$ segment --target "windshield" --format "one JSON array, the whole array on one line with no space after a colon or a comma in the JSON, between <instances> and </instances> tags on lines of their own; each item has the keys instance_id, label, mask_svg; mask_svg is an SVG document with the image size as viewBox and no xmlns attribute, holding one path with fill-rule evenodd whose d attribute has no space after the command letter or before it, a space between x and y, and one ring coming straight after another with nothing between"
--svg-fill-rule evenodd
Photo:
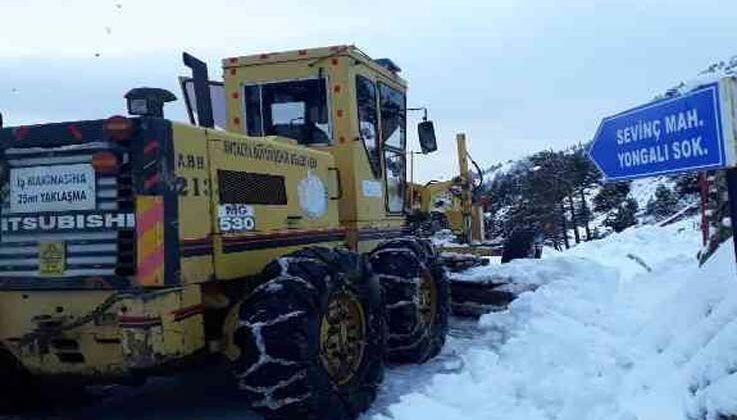
<instances>
[{"instance_id":1,"label":"windshield","mask_svg":"<svg viewBox=\"0 0 737 420\"><path fill-rule=\"evenodd\" d=\"M245 106L247 133L253 136L277 135L291 138L302 144L329 144L331 137L331 129L328 110L325 83L323 79L304 80L245 86Z\"/></svg>"}]
</instances>

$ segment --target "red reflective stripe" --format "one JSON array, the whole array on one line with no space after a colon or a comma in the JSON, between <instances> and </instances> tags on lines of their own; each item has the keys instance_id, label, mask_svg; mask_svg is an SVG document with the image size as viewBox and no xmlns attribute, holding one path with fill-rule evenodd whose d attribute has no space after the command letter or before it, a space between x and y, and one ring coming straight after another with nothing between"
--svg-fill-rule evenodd
<instances>
[{"instance_id":1,"label":"red reflective stripe","mask_svg":"<svg viewBox=\"0 0 737 420\"><path fill-rule=\"evenodd\" d=\"M321 229L309 230L287 231L279 231L261 234L250 234L235 236L226 236L222 238L223 241L228 243L242 241L268 239L278 239L313 235L324 234L334 234L343 233L347 230L344 228L336 228L334 229Z\"/></svg>"},{"instance_id":2,"label":"red reflective stripe","mask_svg":"<svg viewBox=\"0 0 737 420\"><path fill-rule=\"evenodd\" d=\"M158 142L155 140L151 140L146 145L143 150L144 154L149 154L158 149Z\"/></svg>"},{"instance_id":3,"label":"red reflective stripe","mask_svg":"<svg viewBox=\"0 0 737 420\"><path fill-rule=\"evenodd\" d=\"M27 126L22 126L15 129L15 136L16 140L22 140L27 136L29 129Z\"/></svg>"},{"instance_id":4,"label":"red reflective stripe","mask_svg":"<svg viewBox=\"0 0 737 420\"><path fill-rule=\"evenodd\" d=\"M121 328L142 328L161 325L162 321L160 317L155 317L139 315L123 315L118 317L118 323Z\"/></svg>"},{"instance_id":5,"label":"red reflective stripe","mask_svg":"<svg viewBox=\"0 0 737 420\"><path fill-rule=\"evenodd\" d=\"M77 140L82 140L83 138L82 134L81 133L74 124L70 124L67 128L71 135Z\"/></svg>"},{"instance_id":6,"label":"red reflective stripe","mask_svg":"<svg viewBox=\"0 0 737 420\"><path fill-rule=\"evenodd\" d=\"M159 181L159 179L160 179L158 174L156 174L152 176L145 180L144 185L144 189L149 189L156 185Z\"/></svg>"},{"instance_id":7,"label":"red reflective stripe","mask_svg":"<svg viewBox=\"0 0 737 420\"><path fill-rule=\"evenodd\" d=\"M178 309L171 312L174 317L174 321L181 321L196 315L203 313L205 307L201 304L198 304L187 307Z\"/></svg>"}]
</instances>

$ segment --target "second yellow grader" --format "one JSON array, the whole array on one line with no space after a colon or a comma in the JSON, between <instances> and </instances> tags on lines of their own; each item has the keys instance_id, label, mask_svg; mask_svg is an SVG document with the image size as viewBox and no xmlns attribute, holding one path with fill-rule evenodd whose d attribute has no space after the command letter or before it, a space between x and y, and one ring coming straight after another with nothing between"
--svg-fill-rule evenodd
<instances>
[{"instance_id":1,"label":"second yellow grader","mask_svg":"<svg viewBox=\"0 0 737 420\"><path fill-rule=\"evenodd\" d=\"M448 280L431 245L406 233L406 84L392 60L374 60L350 45L224 59L222 82L209 82L205 63L184 54L193 76L181 80L193 125L164 119L163 104L175 99L171 92L141 87L126 94L129 117L1 128L0 134L0 409L6 413L39 404L39 382L83 383L125 382L208 362L215 353L227 359L245 402L269 418L352 419L370 406L383 379L384 363L422 363L439 353L446 339L449 301ZM418 127L424 152L436 149L432 123L425 121Z\"/></svg>"}]
</instances>

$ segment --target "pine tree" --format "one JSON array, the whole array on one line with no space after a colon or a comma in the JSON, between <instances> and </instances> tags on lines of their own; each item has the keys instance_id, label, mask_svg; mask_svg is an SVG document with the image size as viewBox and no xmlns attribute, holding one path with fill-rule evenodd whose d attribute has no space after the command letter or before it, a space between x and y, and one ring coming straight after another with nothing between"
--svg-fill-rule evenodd
<instances>
[{"instance_id":1,"label":"pine tree","mask_svg":"<svg viewBox=\"0 0 737 420\"><path fill-rule=\"evenodd\" d=\"M672 177L675 185L674 186L675 193L680 197L689 195L693 195L700 194L701 190L700 181L699 181L701 173L695 172L697 173L688 173L682 174Z\"/></svg>"},{"instance_id":2,"label":"pine tree","mask_svg":"<svg viewBox=\"0 0 737 420\"><path fill-rule=\"evenodd\" d=\"M637 224L636 214L638 210L638 206L637 201L630 197L625 199L625 201L618 206L614 211L610 212L607 218L604 222L604 225L611 228L618 233L629 227Z\"/></svg>"},{"instance_id":3,"label":"pine tree","mask_svg":"<svg viewBox=\"0 0 737 420\"><path fill-rule=\"evenodd\" d=\"M646 214L653 216L658 220L665 218L675 213L677 210L679 200L677 194L672 190L661 183L657 188L653 197L648 202L646 206Z\"/></svg>"},{"instance_id":4,"label":"pine tree","mask_svg":"<svg viewBox=\"0 0 737 420\"><path fill-rule=\"evenodd\" d=\"M571 171L573 179L574 193L579 202L577 211L578 215L577 221L577 225L585 227L586 240L591 240L593 236L589 224L592 214L587 198L587 193L590 189L599 187L602 182L602 174L587 156L587 151L588 145L581 144L571 149L572 153L570 157L572 170Z\"/></svg>"},{"instance_id":5,"label":"pine tree","mask_svg":"<svg viewBox=\"0 0 737 420\"><path fill-rule=\"evenodd\" d=\"M630 182L626 181L624 182L604 184L593 200L595 211L604 213L617 208L625 201L630 191Z\"/></svg>"},{"instance_id":6,"label":"pine tree","mask_svg":"<svg viewBox=\"0 0 737 420\"><path fill-rule=\"evenodd\" d=\"M707 226L708 231L705 245L698 255L700 264L704 264L723 242L732 236L731 220L729 206L728 185L725 171L710 171L704 174L708 184L707 203Z\"/></svg>"}]
</instances>

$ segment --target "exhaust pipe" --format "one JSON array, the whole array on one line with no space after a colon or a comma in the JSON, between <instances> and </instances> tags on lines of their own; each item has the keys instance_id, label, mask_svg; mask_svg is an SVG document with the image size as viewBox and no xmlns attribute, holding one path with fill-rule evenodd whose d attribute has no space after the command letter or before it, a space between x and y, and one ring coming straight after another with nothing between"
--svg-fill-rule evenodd
<instances>
[{"instance_id":1,"label":"exhaust pipe","mask_svg":"<svg viewBox=\"0 0 737 420\"><path fill-rule=\"evenodd\" d=\"M198 125L202 127L210 128L214 128L214 121L209 84L208 70L206 63L185 52L183 54L183 64L191 69L196 101Z\"/></svg>"}]
</instances>

